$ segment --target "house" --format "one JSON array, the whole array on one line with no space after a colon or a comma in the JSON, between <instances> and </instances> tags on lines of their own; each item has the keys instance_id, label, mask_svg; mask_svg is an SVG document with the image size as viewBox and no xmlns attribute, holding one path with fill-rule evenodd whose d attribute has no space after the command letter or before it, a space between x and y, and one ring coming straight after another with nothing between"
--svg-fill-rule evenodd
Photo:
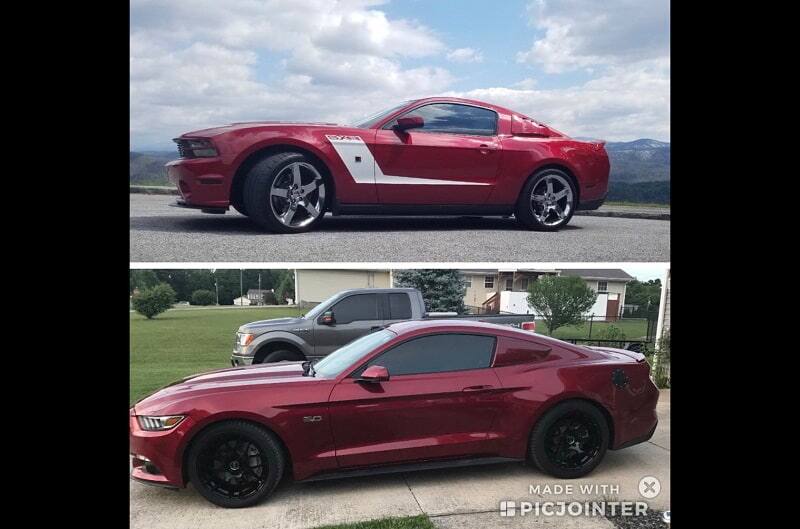
<instances>
[{"instance_id":1,"label":"house","mask_svg":"<svg viewBox=\"0 0 800 529\"><path fill-rule=\"evenodd\" d=\"M339 291L355 288L389 288L393 286L393 278L392 271L388 269L295 269L295 299L298 306L304 307L316 305Z\"/></svg>"},{"instance_id":2,"label":"house","mask_svg":"<svg viewBox=\"0 0 800 529\"><path fill-rule=\"evenodd\" d=\"M520 314L529 314L534 311L527 304L528 289L530 285L544 275L576 276L584 280L599 296L588 314L613 321L621 317L627 283L635 278L620 269L499 269L497 270L462 270L466 285L465 304L474 312L506 312Z\"/></svg>"},{"instance_id":3,"label":"house","mask_svg":"<svg viewBox=\"0 0 800 529\"><path fill-rule=\"evenodd\" d=\"M268 293L273 293L273 289L249 289L246 296L250 301L251 305L260 305L264 304L264 295Z\"/></svg>"},{"instance_id":4,"label":"house","mask_svg":"<svg viewBox=\"0 0 800 529\"><path fill-rule=\"evenodd\" d=\"M562 269L560 276L576 276L584 280L598 295L596 302L590 311L590 314L603 317L610 321L616 321L622 314L627 283L636 279L620 269Z\"/></svg>"},{"instance_id":5,"label":"house","mask_svg":"<svg viewBox=\"0 0 800 529\"><path fill-rule=\"evenodd\" d=\"M249 298L245 296L241 296L243 297L238 297L233 300L233 305L238 306L247 306L251 305L251 302Z\"/></svg>"}]
</instances>

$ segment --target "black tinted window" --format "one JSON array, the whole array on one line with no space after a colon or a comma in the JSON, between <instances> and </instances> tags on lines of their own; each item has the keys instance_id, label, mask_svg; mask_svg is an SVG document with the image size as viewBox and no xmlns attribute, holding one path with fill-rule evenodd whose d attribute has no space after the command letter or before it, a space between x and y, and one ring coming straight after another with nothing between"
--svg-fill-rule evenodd
<instances>
[{"instance_id":1,"label":"black tinted window","mask_svg":"<svg viewBox=\"0 0 800 529\"><path fill-rule=\"evenodd\" d=\"M457 104L431 104L419 108L407 113L401 117L421 116L424 121L424 127L410 131L435 132L491 136L496 134L497 122L497 114L493 111L481 108ZM390 128L397 122L393 120L386 127Z\"/></svg>"},{"instance_id":2,"label":"black tinted window","mask_svg":"<svg viewBox=\"0 0 800 529\"><path fill-rule=\"evenodd\" d=\"M338 302L332 309L334 313L334 317L337 324L349 323L354 321L373 320L378 320L377 294L360 294L350 296Z\"/></svg>"},{"instance_id":3,"label":"black tinted window","mask_svg":"<svg viewBox=\"0 0 800 529\"><path fill-rule=\"evenodd\" d=\"M490 367L495 344L495 338L488 336L456 334L442 334L422 337L410 340L395 347L369 362L363 369L370 365L381 365L388 369L390 376L424 373L431 373L485 368Z\"/></svg>"},{"instance_id":4,"label":"black tinted window","mask_svg":"<svg viewBox=\"0 0 800 529\"><path fill-rule=\"evenodd\" d=\"M390 319L411 319L411 306L408 294L401 294L389 294L390 312Z\"/></svg>"}]
</instances>

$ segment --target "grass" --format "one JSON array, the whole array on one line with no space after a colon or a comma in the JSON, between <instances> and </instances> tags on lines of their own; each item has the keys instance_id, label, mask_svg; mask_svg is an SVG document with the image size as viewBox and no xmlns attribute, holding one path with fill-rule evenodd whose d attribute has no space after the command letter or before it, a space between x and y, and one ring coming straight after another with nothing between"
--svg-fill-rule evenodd
<instances>
[{"instance_id":1,"label":"grass","mask_svg":"<svg viewBox=\"0 0 800 529\"><path fill-rule=\"evenodd\" d=\"M603 332L611 325L618 327L624 334L626 338L633 340L644 338L647 333L647 319L622 319L615 322L592 322L591 337L596 339L600 339ZM557 328L554 337L562 339L571 338L589 338L589 322L577 326L561 327ZM548 329L545 323L541 320L537 320L537 332L544 334L548 334Z\"/></svg>"},{"instance_id":2,"label":"grass","mask_svg":"<svg viewBox=\"0 0 800 529\"><path fill-rule=\"evenodd\" d=\"M397 518L387 518L362 522L322 526L314 529L434 529L435 527L426 515Z\"/></svg>"},{"instance_id":3,"label":"grass","mask_svg":"<svg viewBox=\"0 0 800 529\"><path fill-rule=\"evenodd\" d=\"M149 320L136 313L130 314L130 404L155 390L183 377L205 371L229 367L235 332L240 325L256 320L297 315L304 313L301 309L282 307L270 308L236 308L192 310L169 310Z\"/></svg>"}]
</instances>

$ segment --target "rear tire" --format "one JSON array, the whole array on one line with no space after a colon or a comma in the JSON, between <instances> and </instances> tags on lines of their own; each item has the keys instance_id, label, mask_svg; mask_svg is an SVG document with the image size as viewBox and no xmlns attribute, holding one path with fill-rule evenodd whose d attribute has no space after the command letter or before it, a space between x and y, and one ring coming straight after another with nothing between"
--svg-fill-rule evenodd
<instances>
[{"instance_id":1,"label":"rear tire","mask_svg":"<svg viewBox=\"0 0 800 529\"><path fill-rule=\"evenodd\" d=\"M536 424L531 434L528 451L531 461L541 470L557 478L572 479L581 477L591 472L602 460L607 450L609 442L609 428L604 415L598 408L588 402L573 400L558 404L542 416Z\"/></svg>"},{"instance_id":2,"label":"rear tire","mask_svg":"<svg viewBox=\"0 0 800 529\"><path fill-rule=\"evenodd\" d=\"M285 458L279 441L273 433L255 424L243 421L230 421L213 425L200 433L192 443L187 459L189 479L200 494L213 503L225 508L238 508L251 506L263 500L272 493L283 475L285 466Z\"/></svg>"},{"instance_id":3,"label":"rear tire","mask_svg":"<svg viewBox=\"0 0 800 529\"><path fill-rule=\"evenodd\" d=\"M269 156L256 163L248 172L244 186L244 208L250 218L265 230L280 233L297 233L309 231L321 221L324 216L330 196L326 196L326 183L321 169L315 166L315 162L305 155L297 152L284 152Z\"/></svg>"},{"instance_id":4,"label":"rear tire","mask_svg":"<svg viewBox=\"0 0 800 529\"><path fill-rule=\"evenodd\" d=\"M571 177L563 171L553 168L549 168L538 171L531 177L523 188L518 199L515 212L515 217L525 228L542 231L556 231L568 224L574 213L577 202L577 193Z\"/></svg>"}]
</instances>

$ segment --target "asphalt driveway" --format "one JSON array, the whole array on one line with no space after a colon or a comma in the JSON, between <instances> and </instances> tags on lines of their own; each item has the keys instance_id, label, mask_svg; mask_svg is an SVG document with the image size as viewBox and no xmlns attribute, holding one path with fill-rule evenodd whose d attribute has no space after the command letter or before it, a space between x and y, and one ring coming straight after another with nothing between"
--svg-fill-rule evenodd
<instances>
[{"instance_id":1,"label":"asphalt driveway","mask_svg":"<svg viewBox=\"0 0 800 529\"><path fill-rule=\"evenodd\" d=\"M208 502L192 489L173 491L130 482L130 524L132 528L163 529L248 528L303 529L328 524L350 522L394 516L428 515L438 527L465 529L472 527L533 527L612 528L612 524L606 519L570 518L549 519L529 517L500 518L498 511L500 501L565 501L594 499L644 501L653 509L668 510L670 505L670 391L661 391L658 405L659 425L652 439L648 442L608 454L598 468L587 477L577 480L561 480L550 477L527 465L518 463L304 483L283 482L269 499L254 507L236 510L223 509ZM583 485L619 485L619 493L615 495L597 493L565 495L529 495L530 485L573 485L576 492ZM639 495L639 480L646 476L654 476L660 480L662 490L655 498L646 500Z\"/></svg>"},{"instance_id":2,"label":"asphalt driveway","mask_svg":"<svg viewBox=\"0 0 800 529\"><path fill-rule=\"evenodd\" d=\"M327 216L313 232L293 235L264 233L248 219L232 210L224 215L211 215L192 210L169 207L176 197L167 195L130 194L130 256L132 262L499 262L610 262L643 261L665 262L670 260L670 222L665 220L592 216L575 216L567 227L557 232L539 232L522 229L513 218L485 217L379 217Z\"/></svg>"}]
</instances>

